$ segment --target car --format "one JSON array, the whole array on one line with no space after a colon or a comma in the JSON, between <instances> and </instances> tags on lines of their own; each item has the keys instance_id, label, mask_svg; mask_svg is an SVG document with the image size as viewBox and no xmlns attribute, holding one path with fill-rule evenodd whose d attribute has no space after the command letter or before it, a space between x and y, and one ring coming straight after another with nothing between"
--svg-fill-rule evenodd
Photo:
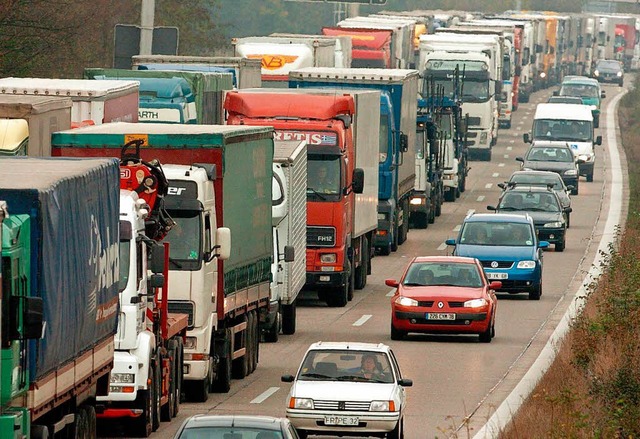
<instances>
[{"instance_id":1,"label":"car","mask_svg":"<svg viewBox=\"0 0 640 439\"><path fill-rule=\"evenodd\" d=\"M487 206L488 209L496 212L513 213L526 213L533 219L538 238L553 244L556 252L563 252L566 246L566 229L567 229L565 212L557 195L552 188L517 184L509 187L501 195L497 206Z\"/></svg>"},{"instance_id":2,"label":"car","mask_svg":"<svg viewBox=\"0 0 640 439\"><path fill-rule=\"evenodd\" d=\"M400 340L409 333L477 334L481 343L489 343L495 335L495 322L497 301L494 290L502 286L500 281L489 282L479 261L475 258L446 256L424 256L413 258L409 263L401 279L387 279L384 284L397 289L391 300L391 340Z\"/></svg>"},{"instance_id":3,"label":"car","mask_svg":"<svg viewBox=\"0 0 640 439\"><path fill-rule=\"evenodd\" d=\"M550 171L555 172L560 175L566 186L573 186L571 193L573 195L578 195L579 191L579 170L578 166L584 161L576 160L572 150L568 145L538 143L534 142L527 151L524 157L516 157L516 161L521 162L521 170L533 170Z\"/></svg>"},{"instance_id":4,"label":"car","mask_svg":"<svg viewBox=\"0 0 640 439\"><path fill-rule=\"evenodd\" d=\"M497 213L470 213L465 218L456 239L446 239L446 244L454 247L453 256L473 257L479 260L489 281L497 280L501 282L501 287L495 291L513 294L528 293L529 300L539 300L543 290L542 280L543 258L542 250L549 247L548 241L539 241L536 235L533 219L527 214ZM520 241L514 239L516 233L524 235Z\"/></svg>"},{"instance_id":5,"label":"car","mask_svg":"<svg viewBox=\"0 0 640 439\"><path fill-rule=\"evenodd\" d=\"M593 73L593 78L602 83L606 82L617 83L621 87L624 85L624 71L623 66L619 60L603 59L597 61Z\"/></svg>"},{"instance_id":6,"label":"car","mask_svg":"<svg viewBox=\"0 0 640 439\"><path fill-rule=\"evenodd\" d=\"M291 375L283 375L280 380L292 384L287 400L286 415L296 429L301 438L306 438L310 434L323 434L369 436L374 436L398 439L404 437L403 421L406 410L406 400L405 387L413 386L412 380L403 378L396 358L391 348L383 343L343 342L327 342L319 341L311 345L306 352L295 377Z\"/></svg>"},{"instance_id":7,"label":"car","mask_svg":"<svg viewBox=\"0 0 640 439\"><path fill-rule=\"evenodd\" d=\"M518 184L523 184L545 186L550 187L555 191L559 198L566 216L567 228L571 227L570 226L571 202L570 192L575 188L572 186L566 186L559 174L549 171L530 171L514 171L507 182L498 184L498 186L504 190L511 185Z\"/></svg>"},{"instance_id":8,"label":"car","mask_svg":"<svg viewBox=\"0 0 640 439\"><path fill-rule=\"evenodd\" d=\"M580 97L585 105L591 106L593 118L594 127L599 128L599 123L601 100L606 97L606 93L602 91L598 80L584 76L570 76L564 78L560 88L556 95L561 96L569 96Z\"/></svg>"},{"instance_id":9,"label":"car","mask_svg":"<svg viewBox=\"0 0 640 439\"><path fill-rule=\"evenodd\" d=\"M217 438L250 439L299 439L298 434L288 419L265 416L241 415L194 415L185 420L173 438L178 439Z\"/></svg>"},{"instance_id":10,"label":"car","mask_svg":"<svg viewBox=\"0 0 640 439\"><path fill-rule=\"evenodd\" d=\"M560 96L554 95L549 97L547 102L550 103L573 104L583 105L584 103L582 99L582 98L574 96Z\"/></svg>"}]
</instances>

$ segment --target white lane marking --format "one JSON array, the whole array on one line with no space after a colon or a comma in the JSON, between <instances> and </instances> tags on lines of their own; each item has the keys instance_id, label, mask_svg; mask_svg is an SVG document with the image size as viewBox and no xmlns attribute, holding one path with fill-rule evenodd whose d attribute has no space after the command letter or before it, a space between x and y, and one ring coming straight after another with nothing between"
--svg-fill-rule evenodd
<instances>
[{"instance_id":1,"label":"white lane marking","mask_svg":"<svg viewBox=\"0 0 640 439\"><path fill-rule=\"evenodd\" d=\"M482 202L485 198L485 196L483 195L479 196L478 196L477 200L478 202Z\"/></svg>"},{"instance_id":2,"label":"white lane marking","mask_svg":"<svg viewBox=\"0 0 640 439\"><path fill-rule=\"evenodd\" d=\"M446 243L442 243L437 249L437 250L441 251L446 249L448 247Z\"/></svg>"},{"instance_id":3,"label":"white lane marking","mask_svg":"<svg viewBox=\"0 0 640 439\"><path fill-rule=\"evenodd\" d=\"M389 291L386 295L386 297L391 297L395 294L396 290L397 289L393 289Z\"/></svg>"},{"instance_id":4,"label":"white lane marking","mask_svg":"<svg viewBox=\"0 0 640 439\"><path fill-rule=\"evenodd\" d=\"M473 439L497 438L504 427L510 423L513 417L532 392L537 384L555 359L559 345L572 326L575 316L579 314L584 306L586 297L594 280L599 278L610 254L610 245L616 241L621 219L623 185L626 176L621 167L616 136L616 122L615 117L618 102L625 94L621 93L608 103L607 110L606 126L607 130L607 149L610 166L605 170L611 178L608 194L602 194L610 199L609 209L606 215L606 221L594 260L588 273L583 276L583 283L576 292L569 307L551 335L541 352L533 364L502 403L497 408L480 430L474 435ZM505 379L504 375L488 394L492 394L496 387ZM600 212L600 219L605 220L604 212ZM477 408L485 401L481 401ZM513 364L507 373L511 371Z\"/></svg>"},{"instance_id":5,"label":"white lane marking","mask_svg":"<svg viewBox=\"0 0 640 439\"><path fill-rule=\"evenodd\" d=\"M513 148L510 146L509 145L506 149L506 150L511 151Z\"/></svg>"},{"instance_id":6,"label":"white lane marking","mask_svg":"<svg viewBox=\"0 0 640 439\"><path fill-rule=\"evenodd\" d=\"M513 144L515 143L515 140L510 140L510 143Z\"/></svg>"},{"instance_id":7,"label":"white lane marking","mask_svg":"<svg viewBox=\"0 0 640 439\"><path fill-rule=\"evenodd\" d=\"M517 130L521 130L522 128L522 126L517 126L516 128Z\"/></svg>"},{"instance_id":8,"label":"white lane marking","mask_svg":"<svg viewBox=\"0 0 640 439\"><path fill-rule=\"evenodd\" d=\"M475 209L469 209L466 214L466 216L468 216L475 213Z\"/></svg>"},{"instance_id":9,"label":"white lane marking","mask_svg":"<svg viewBox=\"0 0 640 439\"><path fill-rule=\"evenodd\" d=\"M524 121L522 120L518 122L518 125L523 125L524 123Z\"/></svg>"},{"instance_id":10,"label":"white lane marking","mask_svg":"<svg viewBox=\"0 0 640 439\"><path fill-rule=\"evenodd\" d=\"M494 173L493 172L492 177L497 178L495 177L499 177L499 173Z\"/></svg>"},{"instance_id":11,"label":"white lane marking","mask_svg":"<svg viewBox=\"0 0 640 439\"><path fill-rule=\"evenodd\" d=\"M504 154L503 158L504 157L506 159L508 159L510 157L509 154ZM507 149L511 150L513 148L509 147Z\"/></svg>"},{"instance_id":12,"label":"white lane marking","mask_svg":"<svg viewBox=\"0 0 640 439\"><path fill-rule=\"evenodd\" d=\"M489 183L485 185L486 190L487 189L490 189L493 185L492 183Z\"/></svg>"},{"instance_id":13,"label":"white lane marking","mask_svg":"<svg viewBox=\"0 0 640 439\"><path fill-rule=\"evenodd\" d=\"M250 402L252 404L259 404L263 402L279 390L280 390L280 387L271 387Z\"/></svg>"},{"instance_id":14,"label":"white lane marking","mask_svg":"<svg viewBox=\"0 0 640 439\"><path fill-rule=\"evenodd\" d=\"M363 315L362 317L352 324L352 326L361 326L369 320L372 316L373 315Z\"/></svg>"},{"instance_id":15,"label":"white lane marking","mask_svg":"<svg viewBox=\"0 0 640 439\"><path fill-rule=\"evenodd\" d=\"M499 162L498 167L504 167L505 165L505 163L500 163Z\"/></svg>"},{"instance_id":16,"label":"white lane marking","mask_svg":"<svg viewBox=\"0 0 640 439\"><path fill-rule=\"evenodd\" d=\"M452 229L454 232L458 232L460 230L461 226L462 225L457 225Z\"/></svg>"},{"instance_id":17,"label":"white lane marking","mask_svg":"<svg viewBox=\"0 0 640 439\"><path fill-rule=\"evenodd\" d=\"M513 133L513 137L519 137L521 136L517 133Z\"/></svg>"}]
</instances>

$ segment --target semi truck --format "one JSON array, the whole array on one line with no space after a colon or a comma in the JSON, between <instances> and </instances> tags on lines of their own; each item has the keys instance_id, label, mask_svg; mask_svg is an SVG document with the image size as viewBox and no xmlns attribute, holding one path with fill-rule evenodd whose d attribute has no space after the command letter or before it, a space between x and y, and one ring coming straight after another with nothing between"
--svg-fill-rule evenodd
<instances>
[{"instance_id":1,"label":"semi truck","mask_svg":"<svg viewBox=\"0 0 640 439\"><path fill-rule=\"evenodd\" d=\"M275 127L277 140L306 140L308 149L307 162L308 177L306 187L307 207L306 274L305 290L316 291L319 298L332 307L344 307L353 296L354 289L363 289L371 269L372 248L377 224L376 209L378 186L377 160L379 148L379 93L371 91L268 89L254 89L227 93L225 104L229 125L266 125Z\"/></svg>"},{"instance_id":2,"label":"semi truck","mask_svg":"<svg viewBox=\"0 0 640 439\"><path fill-rule=\"evenodd\" d=\"M271 267L272 276L269 315L263 327L265 341L274 342L278 341L280 329L286 335L294 334L296 329L296 314L297 298L306 281L306 237L307 212L306 201L307 173L307 141L276 141L273 162L272 220L273 228L273 259Z\"/></svg>"},{"instance_id":3,"label":"semi truck","mask_svg":"<svg viewBox=\"0 0 640 439\"><path fill-rule=\"evenodd\" d=\"M416 158L415 142L417 105L419 86L418 71L403 69L327 69L309 68L290 72L290 88L328 88L376 90L380 92L379 108L380 114L380 123L378 158L379 179L378 190L378 222L374 245L377 251L384 255L396 250L407 238L409 227L410 206L412 197L420 201L413 206L419 206L421 215L428 215L428 207L426 186L416 185L425 175L426 157Z\"/></svg>"},{"instance_id":4,"label":"semi truck","mask_svg":"<svg viewBox=\"0 0 640 439\"><path fill-rule=\"evenodd\" d=\"M141 80L154 78L159 79L184 79L180 82L182 89L180 93L185 97L180 100L186 104L186 114L182 119L199 124L220 124L224 119L222 112L222 101L224 91L233 89L232 77L230 73L176 71L108 69L93 68L85 68L84 77L88 79L115 80ZM146 108L142 111L148 111L155 104L161 109L169 99L164 101L157 99L146 99ZM153 93L153 85L163 86L161 82L147 83L145 87L147 94ZM185 88L185 81L189 86ZM150 121L148 116L145 121Z\"/></svg>"},{"instance_id":5,"label":"semi truck","mask_svg":"<svg viewBox=\"0 0 640 439\"><path fill-rule=\"evenodd\" d=\"M0 125L4 141L0 143L0 155L5 156L25 155L43 157L51 156L51 135L54 131L69 129L71 125L71 114L72 102L70 98L43 96L5 95L0 93Z\"/></svg>"},{"instance_id":6,"label":"semi truck","mask_svg":"<svg viewBox=\"0 0 640 439\"><path fill-rule=\"evenodd\" d=\"M79 79L18 78L10 77L0 79L0 94L9 95L33 95L67 97L72 99L71 118L72 127L87 124L93 124L97 125L110 122L138 122L138 98L139 83L135 81L106 81L98 82Z\"/></svg>"},{"instance_id":7,"label":"semi truck","mask_svg":"<svg viewBox=\"0 0 640 439\"><path fill-rule=\"evenodd\" d=\"M2 325L0 415L0 435L5 439L60 437L96 437L96 398L109 392L118 312L119 220L118 208L119 168L116 160L101 159L87 160L20 157L0 159L0 198L6 202L10 215L6 217L6 209L0 209L4 217L2 243Z\"/></svg>"},{"instance_id":8,"label":"semi truck","mask_svg":"<svg viewBox=\"0 0 640 439\"><path fill-rule=\"evenodd\" d=\"M335 42L327 39L317 38L299 39L295 38L264 36L256 36L254 37L232 38L235 55L251 59L260 59L262 64L262 78L263 86L286 88L288 79L288 71L304 67L335 67Z\"/></svg>"},{"instance_id":9,"label":"semi truck","mask_svg":"<svg viewBox=\"0 0 640 439\"><path fill-rule=\"evenodd\" d=\"M271 204L272 190L273 129L269 127L232 127L211 125L133 124L121 123L83 128L59 137L54 149L54 154L70 156L115 156L126 141L138 139L145 142L140 151L142 159L147 162L156 157L160 162L183 166L163 165L169 184L165 205L170 216L179 225L164 239L170 243L170 271L168 312L188 315L188 325L184 348L184 391L189 400L205 401L211 391L229 392L232 377L240 379L255 370L258 362L259 322L265 320L269 306L269 286L271 278L272 238Z\"/></svg>"},{"instance_id":10,"label":"semi truck","mask_svg":"<svg viewBox=\"0 0 640 439\"><path fill-rule=\"evenodd\" d=\"M352 41L350 37L346 36L337 36L319 35L305 34L283 33L273 33L268 36L287 38L321 38L328 39L335 42L334 66L340 68L350 68L352 63Z\"/></svg>"},{"instance_id":11,"label":"semi truck","mask_svg":"<svg viewBox=\"0 0 640 439\"><path fill-rule=\"evenodd\" d=\"M394 68L395 65L392 56L392 41L393 31L390 29L383 29L377 30L361 28L322 27L322 35L340 37L346 36L352 39L352 60L351 67L356 68Z\"/></svg>"},{"instance_id":12,"label":"semi truck","mask_svg":"<svg viewBox=\"0 0 640 439\"><path fill-rule=\"evenodd\" d=\"M230 73L233 75L233 88L248 88L261 87L261 60L238 57L215 57L193 56L163 55L133 55L132 60L134 70L154 70L207 72Z\"/></svg>"}]
</instances>

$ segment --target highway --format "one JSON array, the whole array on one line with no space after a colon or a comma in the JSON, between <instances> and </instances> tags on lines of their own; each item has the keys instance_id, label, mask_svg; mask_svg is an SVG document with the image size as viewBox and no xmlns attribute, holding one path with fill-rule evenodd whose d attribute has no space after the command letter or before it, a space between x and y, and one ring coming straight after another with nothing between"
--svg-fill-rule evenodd
<instances>
[{"instance_id":1,"label":"highway","mask_svg":"<svg viewBox=\"0 0 640 439\"><path fill-rule=\"evenodd\" d=\"M408 402L404 425L406 438L472 437L484 424L532 365L566 310L596 255L611 199L608 193L612 173L606 148L620 148L619 143L609 141L616 138L618 128L607 123L607 113L613 110L609 104L623 89L616 86L604 85L608 97L603 100L603 122L595 134L603 135L603 146L597 146L596 172L592 184L581 178L579 195L572 197L573 212L565 252L546 251L544 257L543 294L540 301L528 301L526 295L499 295L495 338L491 344L480 344L475 336L445 336L411 335L402 341L391 341L389 334L390 318L390 288L383 283L386 278L399 278L410 259L415 256L451 254L444 244L445 239L455 237L463 219L470 211L485 212L487 204L496 204L500 191L496 184L507 179L520 165L514 159L524 154L528 145L522 142L522 133L530 129L536 104L545 101L553 89L533 93L530 103L521 104L514 117L511 129L501 131L491 162L472 162L466 190L458 201L444 203L442 215L425 230L411 230L407 241L393 255L376 257L365 289L356 292L353 300L344 308L331 308L309 296L299 304L296 335L281 336L279 343L260 345L260 361L256 371L242 381L234 380L229 394L211 394L207 403L182 403L177 420L164 424L152 437L160 439L171 438L185 418L194 414L257 414L284 416L289 385L279 381L282 374L294 374L308 346L318 340L381 342L392 346L405 377L413 379L414 385L407 390ZM627 184L624 180L622 203L614 208L626 215ZM115 429L108 434L126 438L126 430ZM622 166L627 166L623 155ZM103 424L99 431L106 432Z\"/></svg>"}]
</instances>

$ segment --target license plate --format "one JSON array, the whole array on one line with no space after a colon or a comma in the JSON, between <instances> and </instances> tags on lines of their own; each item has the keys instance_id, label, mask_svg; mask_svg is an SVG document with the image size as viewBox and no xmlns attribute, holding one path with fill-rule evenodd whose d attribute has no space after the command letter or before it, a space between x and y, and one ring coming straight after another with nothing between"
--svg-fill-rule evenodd
<instances>
[{"instance_id":1,"label":"license plate","mask_svg":"<svg viewBox=\"0 0 640 439\"><path fill-rule=\"evenodd\" d=\"M508 273L492 273L488 272L490 273L486 273L488 279L496 280L507 279L508 279Z\"/></svg>"},{"instance_id":2,"label":"license plate","mask_svg":"<svg viewBox=\"0 0 640 439\"><path fill-rule=\"evenodd\" d=\"M324 421L325 425L353 426L357 426L359 423L359 417L353 416L325 416Z\"/></svg>"},{"instance_id":3,"label":"license plate","mask_svg":"<svg viewBox=\"0 0 640 439\"><path fill-rule=\"evenodd\" d=\"M426 319L429 320L455 320L456 318L456 314L454 313L426 313Z\"/></svg>"}]
</instances>

